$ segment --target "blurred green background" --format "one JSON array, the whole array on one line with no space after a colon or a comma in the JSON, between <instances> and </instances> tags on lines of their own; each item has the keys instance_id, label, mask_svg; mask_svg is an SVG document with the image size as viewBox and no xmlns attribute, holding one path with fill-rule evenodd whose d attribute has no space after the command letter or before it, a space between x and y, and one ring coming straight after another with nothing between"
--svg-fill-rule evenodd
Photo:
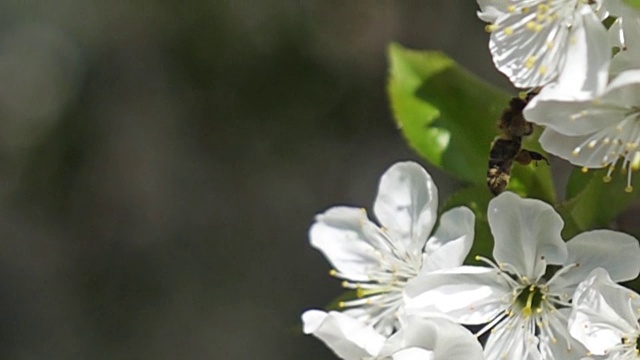
<instances>
[{"instance_id":1,"label":"blurred green background","mask_svg":"<svg viewBox=\"0 0 640 360\"><path fill-rule=\"evenodd\" d=\"M329 263L308 245L307 232L315 214L337 203L371 208L380 174L396 160L416 159L392 122L385 91L387 71L386 47L392 40L413 48L441 49L479 76L507 89L507 83L492 67L482 22L476 18L474 0L349 1L95 0L5 0L0 3L0 262L0 359L331 359L335 357L317 340L300 334L299 316L305 308L321 307L341 292L339 281L328 277ZM430 170L443 194L456 185L440 172Z\"/></svg>"}]
</instances>

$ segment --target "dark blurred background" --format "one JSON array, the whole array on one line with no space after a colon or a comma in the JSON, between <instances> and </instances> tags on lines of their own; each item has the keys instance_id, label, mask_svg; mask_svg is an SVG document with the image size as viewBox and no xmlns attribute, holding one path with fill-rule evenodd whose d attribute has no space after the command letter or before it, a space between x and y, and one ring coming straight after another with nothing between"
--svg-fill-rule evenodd
<instances>
[{"instance_id":1,"label":"dark blurred background","mask_svg":"<svg viewBox=\"0 0 640 360\"><path fill-rule=\"evenodd\" d=\"M392 40L414 48L442 50L480 76L506 89L508 83L492 68L483 23L476 18L474 0L355 1L89 0L3 0L0 4L0 344L0 359L329 359L335 358L318 340L300 334L299 316L304 309L323 306L342 291L337 280L328 277L329 264L308 244L307 231L315 214L337 203L371 208L380 174L396 160L417 159L393 124L385 92L387 71L386 47ZM443 194L456 185L441 172L431 171Z\"/></svg>"}]
</instances>

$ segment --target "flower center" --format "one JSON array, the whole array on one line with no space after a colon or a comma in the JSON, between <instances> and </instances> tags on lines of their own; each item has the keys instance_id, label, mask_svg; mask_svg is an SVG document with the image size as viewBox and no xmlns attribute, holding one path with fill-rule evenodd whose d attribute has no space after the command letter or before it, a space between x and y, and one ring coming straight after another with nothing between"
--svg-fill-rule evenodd
<instances>
[{"instance_id":1,"label":"flower center","mask_svg":"<svg viewBox=\"0 0 640 360\"><path fill-rule=\"evenodd\" d=\"M531 316L535 310L536 315L543 311L542 307L543 301L547 298L542 288L536 285L530 285L530 286L523 288L516 298L516 303L520 306L523 316L527 318Z\"/></svg>"}]
</instances>

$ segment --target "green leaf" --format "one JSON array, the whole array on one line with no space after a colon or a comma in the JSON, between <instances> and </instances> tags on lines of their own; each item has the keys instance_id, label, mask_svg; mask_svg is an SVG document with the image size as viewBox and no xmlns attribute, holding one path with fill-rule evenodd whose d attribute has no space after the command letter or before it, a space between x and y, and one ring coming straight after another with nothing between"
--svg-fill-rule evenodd
<instances>
[{"instance_id":1,"label":"green leaf","mask_svg":"<svg viewBox=\"0 0 640 360\"><path fill-rule=\"evenodd\" d=\"M640 10L640 0L623 0L625 1L623 2L632 7L639 8Z\"/></svg>"},{"instance_id":2,"label":"green leaf","mask_svg":"<svg viewBox=\"0 0 640 360\"><path fill-rule=\"evenodd\" d=\"M473 246L466 260L466 263L475 263L474 256L479 255L490 258L492 258L493 240L488 223L487 214L488 203L493 197L484 184L467 187L451 195L447 200L442 208L442 212L458 206L465 206L471 209L475 215L475 233Z\"/></svg>"},{"instance_id":3,"label":"green leaf","mask_svg":"<svg viewBox=\"0 0 640 360\"><path fill-rule=\"evenodd\" d=\"M389 48L390 68L390 78L388 88L393 112L399 126L410 145L430 162L448 171L459 178L477 184L486 184L487 159L491 141L496 136L495 123L503 108L508 104L509 96L503 92L491 87L460 67L451 59L440 52L410 50L393 43Z\"/></svg>"},{"instance_id":4,"label":"green leaf","mask_svg":"<svg viewBox=\"0 0 640 360\"><path fill-rule=\"evenodd\" d=\"M498 133L496 123L502 112L509 104L510 96L479 79L459 66L451 59L440 52L432 51L419 51L407 49L397 44L392 44L389 49L390 71L388 91L394 116L398 125L411 147L431 163L469 183L486 187L486 178L488 159L491 143ZM523 196L536 197L552 203L555 197L550 174L545 164L538 167L514 165L509 189L517 192ZM536 138L530 137L525 140L525 148L540 151Z\"/></svg>"},{"instance_id":5,"label":"green leaf","mask_svg":"<svg viewBox=\"0 0 640 360\"><path fill-rule=\"evenodd\" d=\"M624 211L639 194L640 188L640 177L634 177L632 185L635 190L630 193L625 191L627 184L627 172L614 171L609 182L604 181L608 169L602 169L585 173L576 167L569 178L566 191L566 200L558 204L556 208L565 220L565 228L562 233L567 239L583 231L599 228L608 228L618 215Z\"/></svg>"}]
</instances>

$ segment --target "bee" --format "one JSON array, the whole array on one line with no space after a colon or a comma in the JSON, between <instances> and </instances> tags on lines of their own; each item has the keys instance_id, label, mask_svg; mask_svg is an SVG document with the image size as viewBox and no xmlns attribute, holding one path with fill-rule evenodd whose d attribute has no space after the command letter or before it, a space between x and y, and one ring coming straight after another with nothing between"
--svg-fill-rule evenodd
<instances>
[{"instance_id":1,"label":"bee","mask_svg":"<svg viewBox=\"0 0 640 360\"><path fill-rule=\"evenodd\" d=\"M496 137L492 143L488 162L487 181L487 185L490 191L495 195L497 195L504 191L509 182L510 174L514 161L522 165L527 165L531 163L543 160L549 165L548 159L538 152L527 150L522 148L523 137L533 134L533 124L525 120L522 112L526 105L537 93L537 91L528 92L525 98L518 97L514 97L510 100L509 105L503 112L500 117L498 123L498 128L501 134Z\"/></svg>"}]
</instances>

